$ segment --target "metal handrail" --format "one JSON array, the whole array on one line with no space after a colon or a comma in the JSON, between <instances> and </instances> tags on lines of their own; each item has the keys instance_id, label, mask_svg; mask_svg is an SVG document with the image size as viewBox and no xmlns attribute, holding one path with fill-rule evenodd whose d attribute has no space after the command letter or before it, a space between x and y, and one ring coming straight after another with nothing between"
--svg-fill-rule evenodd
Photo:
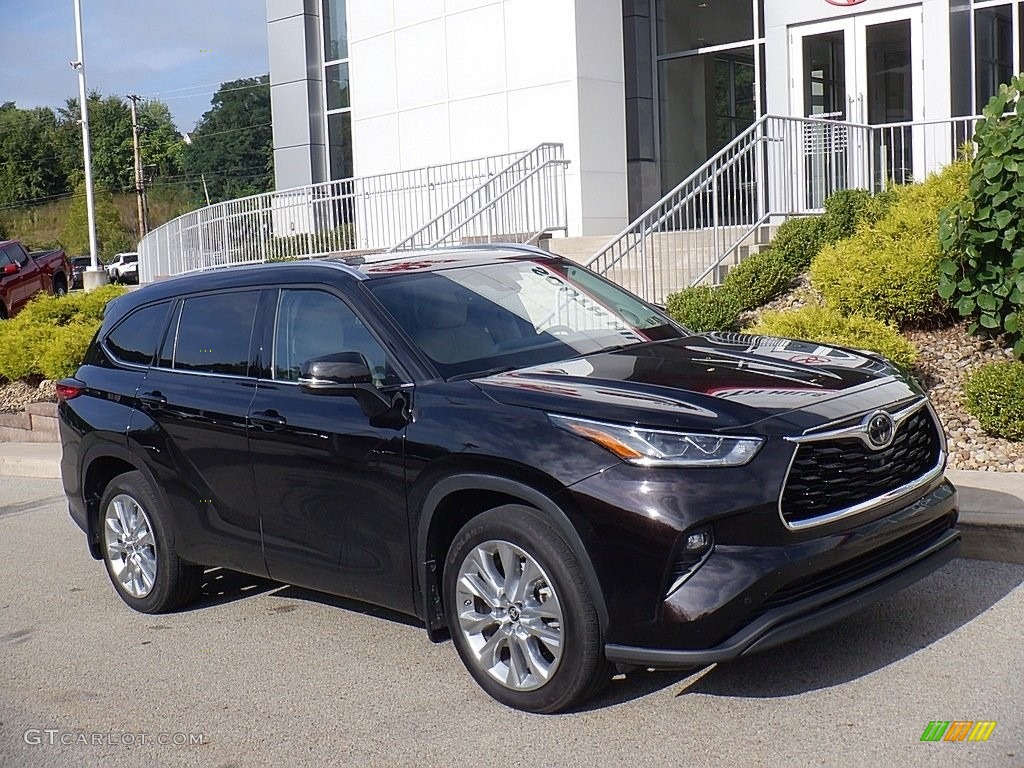
<instances>
[{"instance_id":1,"label":"metal handrail","mask_svg":"<svg viewBox=\"0 0 1024 768\"><path fill-rule=\"evenodd\" d=\"M828 119L765 115L755 121L604 245L586 264L652 301L664 301L669 292L701 282L719 282L728 264L741 258L746 245L756 246L761 228L791 216L819 212L825 198L840 189L858 187L875 190L933 172L956 158L960 143L971 135L978 116L950 119L874 125Z\"/></svg>"},{"instance_id":2,"label":"metal handrail","mask_svg":"<svg viewBox=\"0 0 1024 768\"><path fill-rule=\"evenodd\" d=\"M475 221L475 236L495 238L500 233L494 228L513 220L529 232L566 230L564 165L537 164L546 154L561 155L561 144L542 144L526 152L502 154L438 166L427 166L409 171L332 181L258 194L210 205L179 217L155 229L139 242L140 282L186 272L284 258L303 258L343 251L382 251L394 246L396 235L405 240L401 233L451 229L452 212L458 212L460 220ZM491 211L492 223L468 210L466 203L485 195L492 197L475 208ZM528 190L516 183L525 173L540 188ZM533 205L534 197L549 197L560 205ZM540 169L553 169L556 179L538 178ZM502 193L515 188L524 199Z\"/></svg>"},{"instance_id":3,"label":"metal handrail","mask_svg":"<svg viewBox=\"0 0 1024 768\"><path fill-rule=\"evenodd\" d=\"M539 156L545 150L557 151L560 155L564 145L553 143L541 143L530 150L518 156L511 162L432 220L428 222L407 237L387 249L391 252L406 248L422 247L422 243L417 243L417 239L420 235L437 226L457 210L469 204L471 200L485 193L490 188L512 173L520 166L524 166L533 161L534 154ZM432 248L438 241L442 241L452 232L450 232L430 244Z\"/></svg>"}]
</instances>

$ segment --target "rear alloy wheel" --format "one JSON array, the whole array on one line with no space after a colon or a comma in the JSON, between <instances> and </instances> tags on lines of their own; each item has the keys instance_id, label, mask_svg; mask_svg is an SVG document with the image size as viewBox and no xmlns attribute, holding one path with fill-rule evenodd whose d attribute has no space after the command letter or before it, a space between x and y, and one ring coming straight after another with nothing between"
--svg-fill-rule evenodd
<instances>
[{"instance_id":1,"label":"rear alloy wheel","mask_svg":"<svg viewBox=\"0 0 1024 768\"><path fill-rule=\"evenodd\" d=\"M444 577L445 609L454 643L469 672L490 695L506 705L528 711L550 713L564 710L595 694L611 676L608 663L604 660L598 616L576 557L555 527L539 511L514 504L489 511L470 521L456 537L447 559Z\"/></svg>"},{"instance_id":2,"label":"rear alloy wheel","mask_svg":"<svg viewBox=\"0 0 1024 768\"><path fill-rule=\"evenodd\" d=\"M54 296L59 297L63 297L68 293L67 288L66 281L62 278L58 278L54 284Z\"/></svg>"},{"instance_id":3,"label":"rear alloy wheel","mask_svg":"<svg viewBox=\"0 0 1024 768\"><path fill-rule=\"evenodd\" d=\"M170 611L195 598L201 589L203 568L181 560L169 543L165 521L157 498L141 473L134 471L116 477L107 487L100 507L101 549L109 577L120 597L133 609L146 613L160 613Z\"/></svg>"}]
</instances>

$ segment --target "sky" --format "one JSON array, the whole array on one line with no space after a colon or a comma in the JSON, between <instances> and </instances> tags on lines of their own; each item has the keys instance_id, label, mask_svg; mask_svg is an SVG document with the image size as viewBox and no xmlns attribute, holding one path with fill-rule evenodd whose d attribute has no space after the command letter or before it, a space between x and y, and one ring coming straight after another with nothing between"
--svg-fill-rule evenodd
<instances>
[{"instance_id":1,"label":"sky","mask_svg":"<svg viewBox=\"0 0 1024 768\"><path fill-rule=\"evenodd\" d=\"M221 82L268 73L265 0L81 0L87 84L90 91L99 91L102 96L136 94L166 102L180 131L189 132L209 107L211 98ZM68 64L77 59L74 0L0 0L0 26L4 31L0 54L0 103L14 101L21 109L39 106L60 107L70 97L78 97L78 75Z\"/></svg>"}]
</instances>

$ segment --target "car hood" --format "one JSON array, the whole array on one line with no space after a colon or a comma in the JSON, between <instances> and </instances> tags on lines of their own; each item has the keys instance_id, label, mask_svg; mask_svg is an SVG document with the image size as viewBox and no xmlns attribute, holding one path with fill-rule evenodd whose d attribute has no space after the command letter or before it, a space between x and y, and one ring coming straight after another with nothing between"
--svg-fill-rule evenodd
<instances>
[{"instance_id":1,"label":"car hood","mask_svg":"<svg viewBox=\"0 0 1024 768\"><path fill-rule=\"evenodd\" d=\"M679 339L648 343L475 379L474 383L489 397L506 404L542 409L548 412L623 423L670 428L728 431L760 425L759 433L793 434L882 406L921 397L923 393L883 359L869 353L799 341L741 334L702 334Z\"/></svg>"}]
</instances>

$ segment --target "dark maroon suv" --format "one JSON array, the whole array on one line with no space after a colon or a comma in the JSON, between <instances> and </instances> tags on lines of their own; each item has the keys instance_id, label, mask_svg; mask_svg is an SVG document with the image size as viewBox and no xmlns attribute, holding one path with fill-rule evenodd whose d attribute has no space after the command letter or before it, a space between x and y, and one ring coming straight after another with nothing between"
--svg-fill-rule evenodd
<instances>
[{"instance_id":1,"label":"dark maroon suv","mask_svg":"<svg viewBox=\"0 0 1024 768\"><path fill-rule=\"evenodd\" d=\"M146 613L174 610L199 595L205 567L220 566L377 604L418 617L435 640L450 635L469 672L495 699L524 710L552 713L575 705L598 690L617 667L685 668L759 651L827 624L921 578L957 555L957 492L943 477L946 445L935 415L918 386L876 355L778 338L690 333L659 310L571 262L529 248L505 246L235 268L157 283L114 300L77 376L60 383L63 479L73 517L125 603Z\"/></svg>"}]
</instances>

